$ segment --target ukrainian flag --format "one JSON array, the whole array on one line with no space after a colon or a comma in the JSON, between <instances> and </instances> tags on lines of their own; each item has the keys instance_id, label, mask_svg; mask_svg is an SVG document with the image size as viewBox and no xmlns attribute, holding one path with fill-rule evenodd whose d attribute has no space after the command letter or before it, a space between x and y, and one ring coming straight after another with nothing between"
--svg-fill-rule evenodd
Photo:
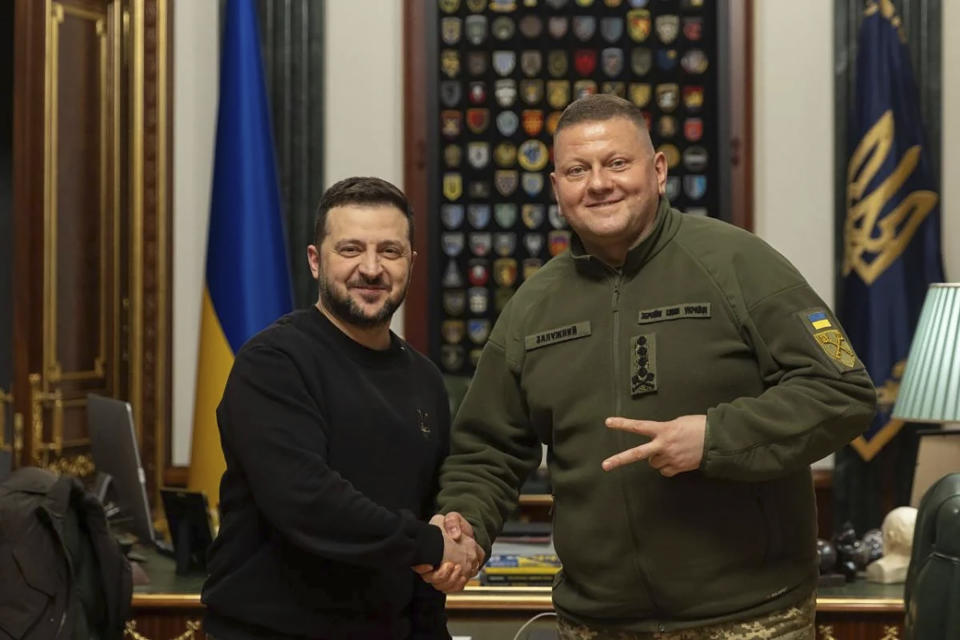
<instances>
[{"instance_id":1,"label":"ukrainian flag","mask_svg":"<svg viewBox=\"0 0 960 640\"><path fill-rule=\"evenodd\" d=\"M245 341L292 308L292 291L282 219L268 106L265 91L254 0L227 0L220 66L220 90L206 269L206 284L203 300L189 488L204 491L214 504L219 502L219 482L225 467L215 415L235 354Z\"/></svg>"},{"instance_id":2,"label":"ukrainian flag","mask_svg":"<svg viewBox=\"0 0 960 640\"><path fill-rule=\"evenodd\" d=\"M817 312L808 315L808 319L815 330L830 328L832 325L824 312Z\"/></svg>"}]
</instances>

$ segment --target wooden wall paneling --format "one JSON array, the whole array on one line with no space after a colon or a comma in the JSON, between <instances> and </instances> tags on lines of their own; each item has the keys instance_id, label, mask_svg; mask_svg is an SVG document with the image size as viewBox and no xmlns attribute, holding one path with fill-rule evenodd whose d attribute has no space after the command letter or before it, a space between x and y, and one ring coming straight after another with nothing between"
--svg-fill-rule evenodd
<instances>
[{"instance_id":1,"label":"wooden wall paneling","mask_svg":"<svg viewBox=\"0 0 960 640\"><path fill-rule=\"evenodd\" d=\"M428 118L429 108L427 103L429 70L428 47L432 34L427 33L427 3L420 0L404 0L404 29L403 33L404 81L404 191L414 210L416 260L404 307L404 323L405 339L415 348L425 354L430 354L429 333L430 323L428 319L430 292L430 277L431 261L437 258L431 254L432 243L430 233L429 207Z\"/></svg>"}]
</instances>

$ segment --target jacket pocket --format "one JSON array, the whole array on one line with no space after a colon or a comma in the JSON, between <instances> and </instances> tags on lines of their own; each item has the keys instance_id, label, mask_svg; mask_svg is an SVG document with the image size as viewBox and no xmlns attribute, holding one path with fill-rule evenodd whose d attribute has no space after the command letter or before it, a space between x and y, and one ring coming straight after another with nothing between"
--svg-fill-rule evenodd
<instances>
[{"instance_id":1,"label":"jacket pocket","mask_svg":"<svg viewBox=\"0 0 960 640\"><path fill-rule=\"evenodd\" d=\"M38 624L54 603L57 587L57 578L49 562L19 547L0 549L0 629L13 638L23 638Z\"/></svg>"}]
</instances>

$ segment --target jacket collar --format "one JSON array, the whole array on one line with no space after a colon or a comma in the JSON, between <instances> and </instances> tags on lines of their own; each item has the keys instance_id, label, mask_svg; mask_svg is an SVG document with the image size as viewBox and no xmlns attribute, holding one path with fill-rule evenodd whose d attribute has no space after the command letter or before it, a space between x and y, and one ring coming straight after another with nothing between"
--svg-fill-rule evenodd
<instances>
[{"instance_id":1,"label":"jacket collar","mask_svg":"<svg viewBox=\"0 0 960 640\"><path fill-rule=\"evenodd\" d=\"M679 228L682 214L672 209L668 199L661 195L652 231L641 243L629 250L621 269L615 269L588 252L576 232L572 233L570 252L576 266L582 273L599 276L619 271L628 276L634 274L660 251L673 237Z\"/></svg>"}]
</instances>

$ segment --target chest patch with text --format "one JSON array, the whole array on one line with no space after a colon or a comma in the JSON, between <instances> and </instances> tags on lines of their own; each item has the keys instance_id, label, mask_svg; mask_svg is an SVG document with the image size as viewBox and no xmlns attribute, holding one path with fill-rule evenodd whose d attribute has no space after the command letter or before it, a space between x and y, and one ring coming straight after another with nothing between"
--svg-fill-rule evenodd
<instances>
[{"instance_id":1,"label":"chest patch with text","mask_svg":"<svg viewBox=\"0 0 960 640\"><path fill-rule=\"evenodd\" d=\"M688 318L697 318L706 319L711 317L711 303L707 302L687 302L674 305L642 310L639 311L637 320L638 324L646 324L665 321Z\"/></svg>"},{"instance_id":2,"label":"chest patch with text","mask_svg":"<svg viewBox=\"0 0 960 640\"><path fill-rule=\"evenodd\" d=\"M535 349L567 341L586 337L591 335L591 325L589 321L586 321L567 325L530 335L524 337L525 350L529 351Z\"/></svg>"}]
</instances>

